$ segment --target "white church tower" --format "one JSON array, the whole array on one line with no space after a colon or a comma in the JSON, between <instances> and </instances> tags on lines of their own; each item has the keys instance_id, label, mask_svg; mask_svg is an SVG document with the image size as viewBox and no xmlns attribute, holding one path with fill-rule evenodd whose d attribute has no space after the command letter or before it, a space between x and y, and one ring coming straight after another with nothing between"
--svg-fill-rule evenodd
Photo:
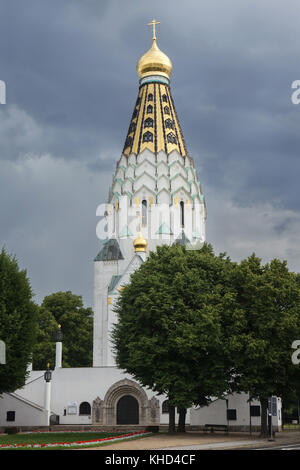
<instances>
[{"instance_id":1,"label":"white church tower","mask_svg":"<svg viewBox=\"0 0 300 470\"><path fill-rule=\"evenodd\" d=\"M172 62L157 46L155 27L157 22L152 20L153 32L152 47L138 60L137 71L140 79L138 95L131 120L122 155L116 166L105 212L106 233L107 237L100 252L95 259L94 306L94 339L93 362L94 367L115 365L110 343L110 334L112 326L116 319L113 307L122 287L130 280L130 276L144 261L150 251L154 251L158 245L180 243L194 249L202 245L205 239L205 224L206 214L205 201L192 158L188 153L170 90L170 78L172 70Z\"/></svg>"}]
</instances>

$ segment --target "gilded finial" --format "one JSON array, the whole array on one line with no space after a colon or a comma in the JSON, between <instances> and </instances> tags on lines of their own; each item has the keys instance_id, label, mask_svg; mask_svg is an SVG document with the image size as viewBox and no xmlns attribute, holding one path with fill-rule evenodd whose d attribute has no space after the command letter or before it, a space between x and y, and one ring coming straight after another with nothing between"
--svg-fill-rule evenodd
<instances>
[{"instance_id":1,"label":"gilded finial","mask_svg":"<svg viewBox=\"0 0 300 470\"><path fill-rule=\"evenodd\" d=\"M47 366L48 370L50 367L50 363L48 361Z\"/></svg>"},{"instance_id":2,"label":"gilded finial","mask_svg":"<svg viewBox=\"0 0 300 470\"><path fill-rule=\"evenodd\" d=\"M139 224L138 237L134 240L133 244L134 246L135 252L145 252L147 247L147 240L143 238L142 233L142 215L140 211L139 216Z\"/></svg>"},{"instance_id":3,"label":"gilded finial","mask_svg":"<svg viewBox=\"0 0 300 470\"><path fill-rule=\"evenodd\" d=\"M138 74L141 79L148 76L155 75L163 76L169 80L172 70L172 63L167 55L162 52L158 47L156 39L156 25L160 24L160 22L154 19L146 25L153 27L153 32L152 45L150 49L139 59L137 66L137 70Z\"/></svg>"},{"instance_id":4,"label":"gilded finial","mask_svg":"<svg viewBox=\"0 0 300 470\"><path fill-rule=\"evenodd\" d=\"M63 336L61 328L61 324L58 324L58 328L56 334L56 342L62 342L63 338Z\"/></svg>"},{"instance_id":5,"label":"gilded finial","mask_svg":"<svg viewBox=\"0 0 300 470\"><path fill-rule=\"evenodd\" d=\"M156 25L160 24L160 22L159 22L154 19L149 23L146 25L151 26L153 26L153 38L151 39L156 40Z\"/></svg>"}]
</instances>

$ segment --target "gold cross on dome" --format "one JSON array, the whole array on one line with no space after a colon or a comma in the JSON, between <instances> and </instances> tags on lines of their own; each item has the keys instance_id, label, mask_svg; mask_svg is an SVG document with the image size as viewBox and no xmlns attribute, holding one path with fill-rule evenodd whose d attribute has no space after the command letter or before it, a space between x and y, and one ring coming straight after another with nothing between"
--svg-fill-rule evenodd
<instances>
[{"instance_id":1,"label":"gold cross on dome","mask_svg":"<svg viewBox=\"0 0 300 470\"><path fill-rule=\"evenodd\" d=\"M160 22L159 22L154 19L153 18L152 22L148 23L147 25L151 26L152 24L153 28L153 39L156 39L156 25L160 24Z\"/></svg>"}]
</instances>

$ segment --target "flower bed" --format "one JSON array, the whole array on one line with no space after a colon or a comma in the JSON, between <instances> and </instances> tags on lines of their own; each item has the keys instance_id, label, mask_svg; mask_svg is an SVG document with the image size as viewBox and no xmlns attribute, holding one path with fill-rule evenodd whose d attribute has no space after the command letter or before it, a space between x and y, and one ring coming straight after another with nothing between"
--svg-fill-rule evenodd
<instances>
[{"instance_id":1,"label":"flower bed","mask_svg":"<svg viewBox=\"0 0 300 470\"><path fill-rule=\"evenodd\" d=\"M21 444L23 443L15 444L4 444L0 445L0 449L10 449L21 448L19 449L26 448L36 448L59 447L69 447L90 445L101 444L105 442L111 442L134 438L134 437L150 435L152 433L145 431L139 431L117 436L91 440L84 441L64 442L41 443Z\"/></svg>"},{"instance_id":2,"label":"flower bed","mask_svg":"<svg viewBox=\"0 0 300 470\"><path fill-rule=\"evenodd\" d=\"M50 430L52 431L46 430L40 430L24 431L18 434L40 434L45 433L49 434L68 433L94 433L105 432L101 430L91 430L87 429L89 430Z\"/></svg>"}]
</instances>

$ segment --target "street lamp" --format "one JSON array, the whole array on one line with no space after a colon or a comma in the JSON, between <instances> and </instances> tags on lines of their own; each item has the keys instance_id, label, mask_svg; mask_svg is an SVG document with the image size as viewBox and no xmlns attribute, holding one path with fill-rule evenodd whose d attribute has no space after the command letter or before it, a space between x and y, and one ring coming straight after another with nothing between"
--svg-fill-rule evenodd
<instances>
[{"instance_id":1,"label":"street lamp","mask_svg":"<svg viewBox=\"0 0 300 470\"><path fill-rule=\"evenodd\" d=\"M52 373L50 369L50 363L48 363L47 366L47 368L44 374L44 378L46 382L50 382L51 381Z\"/></svg>"},{"instance_id":2,"label":"street lamp","mask_svg":"<svg viewBox=\"0 0 300 470\"><path fill-rule=\"evenodd\" d=\"M50 369L50 363L47 363L47 368L44 374L45 384L44 406L45 414L45 422L46 426L49 426L50 419L50 415L51 391L51 381L52 373Z\"/></svg>"}]
</instances>

